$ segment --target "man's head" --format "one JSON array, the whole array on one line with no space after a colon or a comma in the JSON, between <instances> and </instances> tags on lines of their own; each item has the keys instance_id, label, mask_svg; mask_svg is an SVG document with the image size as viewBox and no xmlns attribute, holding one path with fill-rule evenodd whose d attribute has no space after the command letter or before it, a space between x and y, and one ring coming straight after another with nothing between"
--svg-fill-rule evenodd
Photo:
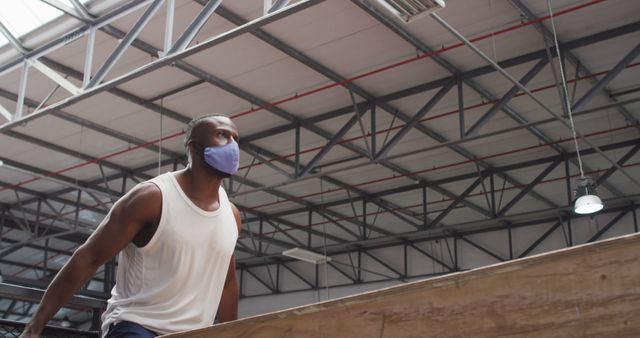
<instances>
[{"instance_id":1,"label":"man's head","mask_svg":"<svg viewBox=\"0 0 640 338\"><path fill-rule=\"evenodd\" d=\"M234 142L238 143L238 133L237 128L231 119L222 115L207 115L195 118L189 123L185 132L185 139L184 143L191 167L204 165L208 169L217 176L222 178L229 177L230 174L223 172L208 165L205 159L205 152L209 147L209 150L215 150L208 156L214 156L216 148L222 147Z\"/></svg>"}]
</instances>

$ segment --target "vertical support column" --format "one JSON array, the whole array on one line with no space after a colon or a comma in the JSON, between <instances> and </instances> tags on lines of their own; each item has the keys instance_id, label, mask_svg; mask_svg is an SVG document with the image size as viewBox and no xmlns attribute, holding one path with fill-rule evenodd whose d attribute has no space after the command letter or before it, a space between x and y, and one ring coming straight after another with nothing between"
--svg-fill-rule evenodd
<instances>
[{"instance_id":1,"label":"vertical support column","mask_svg":"<svg viewBox=\"0 0 640 338\"><path fill-rule=\"evenodd\" d=\"M311 249L311 230L313 218L313 214L311 209L309 209L308 216L308 227L309 225L308 238L307 237L308 242L307 245L308 249Z\"/></svg>"},{"instance_id":2,"label":"vertical support column","mask_svg":"<svg viewBox=\"0 0 640 338\"><path fill-rule=\"evenodd\" d=\"M242 265L240 265L240 279L239 283L240 293L240 298L244 297L243 296L244 284L244 266Z\"/></svg>"},{"instance_id":3,"label":"vertical support column","mask_svg":"<svg viewBox=\"0 0 640 338\"><path fill-rule=\"evenodd\" d=\"M264 218L260 217L259 222L259 234L262 239L263 231L263 219ZM258 243L258 255L262 256L262 241L261 239Z\"/></svg>"},{"instance_id":4,"label":"vertical support column","mask_svg":"<svg viewBox=\"0 0 640 338\"><path fill-rule=\"evenodd\" d=\"M126 191L127 178L127 174L126 174L124 175L123 175L122 179L121 194L123 194L124 195Z\"/></svg>"},{"instance_id":5,"label":"vertical support column","mask_svg":"<svg viewBox=\"0 0 640 338\"><path fill-rule=\"evenodd\" d=\"M317 264L315 264L315 288L318 289L320 288L319 283L319 265Z\"/></svg>"},{"instance_id":6,"label":"vertical support column","mask_svg":"<svg viewBox=\"0 0 640 338\"><path fill-rule=\"evenodd\" d=\"M573 197L572 199L571 178L570 167L568 157L565 160L565 174L566 178L565 185L566 183L567 203L568 207L571 208ZM569 246L573 246L572 231L572 221L571 212L568 212L566 218L567 216L567 223L569 242Z\"/></svg>"},{"instance_id":7,"label":"vertical support column","mask_svg":"<svg viewBox=\"0 0 640 338\"><path fill-rule=\"evenodd\" d=\"M514 256L513 251L513 244L512 231L512 227L510 222L508 225L508 237L509 255L509 259L512 260L513 260Z\"/></svg>"},{"instance_id":8,"label":"vertical support column","mask_svg":"<svg viewBox=\"0 0 640 338\"><path fill-rule=\"evenodd\" d=\"M280 267L281 263L278 261L276 264L276 272L275 293L280 293Z\"/></svg>"},{"instance_id":9,"label":"vertical support column","mask_svg":"<svg viewBox=\"0 0 640 338\"><path fill-rule=\"evenodd\" d=\"M427 201L427 190L426 183L425 183L422 188L422 199L423 203L422 207L423 215L423 226L425 230L428 228L428 224Z\"/></svg>"},{"instance_id":10,"label":"vertical support column","mask_svg":"<svg viewBox=\"0 0 640 338\"><path fill-rule=\"evenodd\" d=\"M34 228L34 233L36 238L40 236L40 220L41 214L42 198L38 198L37 202L36 217Z\"/></svg>"},{"instance_id":11,"label":"vertical support column","mask_svg":"<svg viewBox=\"0 0 640 338\"><path fill-rule=\"evenodd\" d=\"M100 330L101 324L101 310L99 309L93 309L92 318L92 322L90 330L95 331L96 331Z\"/></svg>"},{"instance_id":12,"label":"vertical support column","mask_svg":"<svg viewBox=\"0 0 640 338\"><path fill-rule=\"evenodd\" d=\"M263 0L263 15L267 15L272 6L272 0Z\"/></svg>"},{"instance_id":13,"label":"vertical support column","mask_svg":"<svg viewBox=\"0 0 640 338\"><path fill-rule=\"evenodd\" d=\"M363 240L366 240L368 236L367 235L367 203L366 199L363 198L362 203L362 215L363 229L362 234L361 236Z\"/></svg>"},{"instance_id":14,"label":"vertical support column","mask_svg":"<svg viewBox=\"0 0 640 338\"><path fill-rule=\"evenodd\" d=\"M21 74L20 78L19 87L18 97L16 105L16 111L14 115L14 120L20 119L23 115L24 103L26 92L27 83L28 77L28 71L29 67L27 61L25 60L22 65L21 70Z\"/></svg>"},{"instance_id":15,"label":"vertical support column","mask_svg":"<svg viewBox=\"0 0 640 338\"><path fill-rule=\"evenodd\" d=\"M572 219L571 212L567 212L567 218L566 223L567 221L568 235L569 245L570 247L573 246L572 229Z\"/></svg>"},{"instance_id":16,"label":"vertical support column","mask_svg":"<svg viewBox=\"0 0 640 338\"><path fill-rule=\"evenodd\" d=\"M79 221L80 203L81 198L82 190L78 190L77 193L76 206L74 222L74 228L77 228L78 226Z\"/></svg>"},{"instance_id":17,"label":"vertical support column","mask_svg":"<svg viewBox=\"0 0 640 338\"><path fill-rule=\"evenodd\" d=\"M49 239L46 239L45 242L44 254L43 267L43 277L47 277L48 273L48 269L49 251Z\"/></svg>"},{"instance_id":18,"label":"vertical support column","mask_svg":"<svg viewBox=\"0 0 640 338\"><path fill-rule=\"evenodd\" d=\"M454 267L455 271L459 271L458 256L458 248L457 243L458 235L454 233L453 235L454 253Z\"/></svg>"},{"instance_id":19,"label":"vertical support column","mask_svg":"<svg viewBox=\"0 0 640 338\"><path fill-rule=\"evenodd\" d=\"M89 30L87 37L87 48L85 56L84 72L83 79L83 88L86 88L89 83L91 79L92 71L92 67L93 55L95 43L96 27L92 26Z\"/></svg>"},{"instance_id":20,"label":"vertical support column","mask_svg":"<svg viewBox=\"0 0 640 338\"><path fill-rule=\"evenodd\" d=\"M404 265L403 278L408 278L408 263L407 242L405 239L403 242L403 253Z\"/></svg>"},{"instance_id":21,"label":"vertical support column","mask_svg":"<svg viewBox=\"0 0 640 338\"><path fill-rule=\"evenodd\" d=\"M572 198L571 181L571 177L569 165L569 158L565 159L565 170L566 182L565 180L566 186L567 200L568 206L571 206Z\"/></svg>"},{"instance_id":22,"label":"vertical support column","mask_svg":"<svg viewBox=\"0 0 640 338\"><path fill-rule=\"evenodd\" d=\"M376 105L373 103L371 103L370 108L371 133L371 149L372 157L374 157L377 151L376 143L377 141L376 135L377 131L376 120Z\"/></svg>"},{"instance_id":23,"label":"vertical support column","mask_svg":"<svg viewBox=\"0 0 640 338\"><path fill-rule=\"evenodd\" d=\"M362 277L362 253L361 249L358 249L358 262L357 277L358 283L362 283L363 282Z\"/></svg>"},{"instance_id":24,"label":"vertical support column","mask_svg":"<svg viewBox=\"0 0 640 338\"><path fill-rule=\"evenodd\" d=\"M463 139L465 134L465 130L464 109L464 105L463 86L463 82L459 75L457 77L457 85L459 116L460 139Z\"/></svg>"},{"instance_id":25,"label":"vertical support column","mask_svg":"<svg viewBox=\"0 0 640 338\"><path fill-rule=\"evenodd\" d=\"M490 180L491 200L491 214L494 218L496 215L496 209L495 192L495 188L494 177L495 175L493 171L492 171L490 176Z\"/></svg>"},{"instance_id":26,"label":"vertical support column","mask_svg":"<svg viewBox=\"0 0 640 338\"><path fill-rule=\"evenodd\" d=\"M173 26L174 18L175 0L167 0L166 5L166 20L165 25L164 46L162 56L166 55L166 54L171 48L173 44Z\"/></svg>"},{"instance_id":27,"label":"vertical support column","mask_svg":"<svg viewBox=\"0 0 640 338\"><path fill-rule=\"evenodd\" d=\"M633 211L632 209L633 217L634 232L638 232L638 227L637 210L637 206L634 204L632 204Z\"/></svg>"},{"instance_id":28,"label":"vertical support column","mask_svg":"<svg viewBox=\"0 0 640 338\"><path fill-rule=\"evenodd\" d=\"M296 126L295 131L295 168L294 177L298 178L300 171L300 126ZM269 0L264 0L267 1Z\"/></svg>"}]
</instances>

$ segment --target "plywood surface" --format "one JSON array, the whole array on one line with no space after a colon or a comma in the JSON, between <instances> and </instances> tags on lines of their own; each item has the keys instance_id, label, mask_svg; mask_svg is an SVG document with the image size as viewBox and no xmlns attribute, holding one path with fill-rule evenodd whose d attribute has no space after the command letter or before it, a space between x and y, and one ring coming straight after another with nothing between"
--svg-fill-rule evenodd
<instances>
[{"instance_id":1,"label":"plywood surface","mask_svg":"<svg viewBox=\"0 0 640 338\"><path fill-rule=\"evenodd\" d=\"M640 233L491 266L330 301L249 318L208 328L166 336L173 338L229 338L233 337L254 338L296 337L313 338L383 337L390 338L429 337L640 337Z\"/></svg>"}]
</instances>

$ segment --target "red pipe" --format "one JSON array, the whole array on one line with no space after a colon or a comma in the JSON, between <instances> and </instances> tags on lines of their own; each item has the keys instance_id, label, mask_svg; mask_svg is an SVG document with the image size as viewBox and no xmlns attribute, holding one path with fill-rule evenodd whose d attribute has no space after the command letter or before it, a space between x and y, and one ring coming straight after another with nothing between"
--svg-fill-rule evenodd
<instances>
[{"instance_id":1,"label":"red pipe","mask_svg":"<svg viewBox=\"0 0 640 338\"><path fill-rule=\"evenodd\" d=\"M462 42L457 44L415 57L390 65L376 69L342 81L327 85L318 88L299 95L297 94L285 99L278 101L237 114L231 116L232 119L236 118L264 109L307 96L321 91L352 82L356 80L382 72L411 62L442 53L446 51L460 47L464 45ZM129 148L88 161L84 162L50 173L45 176L54 177L62 173L93 163L141 148L166 140L181 136L185 132L180 132L158 139L152 140L137 146ZM469 41L475 42L502 34L543 21L547 20L551 17L548 15L543 17L480 36ZM589 2L557 12L553 15L556 17L566 14L606 1L607 0L594 0ZM20 182L11 186L0 188L0 192L9 189L14 189L21 186L41 179L39 176L34 178ZM305 150L306 153L312 150Z\"/></svg>"},{"instance_id":2,"label":"red pipe","mask_svg":"<svg viewBox=\"0 0 640 338\"><path fill-rule=\"evenodd\" d=\"M299 227L263 233L262 236L271 235L276 233L300 230L300 227L310 227L321 225L331 224L331 221L322 221L324 222L313 223L309 225L304 225ZM562 176L550 179L543 180L537 185L555 182L557 181L580 176L580 173L568 176ZM526 187L525 183L520 185L512 186L507 188L495 190L495 192L501 192L516 189L520 189ZM422 203L391 209L389 210L392 211L404 210L419 207L423 205ZM335 219L333 221L344 221L363 217L363 215L356 215ZM429 205L453 201L455 198L449 198L436 201L428 202L427 205ZM373 216L389 212L386 210L381 210L374 212L365 214L365 216ZM587 175L592 175L603 172L608 170L608 168L593 171L585 173ZM480 193L470 194L469 197L475 197L491 193L489 192L478 192ZM640 162L624 165L621 167L626 168L639 166ZM246 236L241 236L239 239L250 238Z\"/></svg>"},{"instance_id":3,"label":"red pipe","mask_svg":"<svg viewBox=\"0 0 640 338\"><path fill-rule=\"evenodd\" d=\"M425 58L441 54L441 53L464 46L464 43L458 43L453 45L446 47L389 65L337 82L326 85L300 94L296 94L287 98L242 112L231 116L233 118L240 117L260 110L265 109L307 96L335 87L344 85L365 77L366 77L416 61ZM525 22L474 38L469 41L476 42L512 31L524 27L548 20L552 16L548 15L537 19ZM607 0L595 0L553 14L556 17L576 11L605 1Z\"/></svg>"},{"instance_id":4,"label":"red pipe","mask_svg":"<svg viewBox=\"0 0 640 338\"><path fill-rule=\"evenodd\" d=\"M403 175L395 175L379 179L359 183L351 186L352 187L360 187L371 184L384 182L398 178L412 176L426 172L449 168L490 158L494 158L533 149L571 141L573 139L564 139L546 143L539 144L532 146L516 149L500 153L489 155L471 160L467 160L421 170ZM300 196L295 196L289 199L268 203L244 209L250 211L260 208L297 200L301 200L305 198L332 193L344 190L347 188L336 188ZM640 126L638 122L637 124L627 125L624 126L595 132L585 135L585 137L590 137L602 135ZM66 213L62 213L57 217L65 216L77 212L74 210ZM97 207L101 205L98 203L78 210L82 210L93 207ZM43 221L53 218L52 217L40 219Z\"/></svg>"},{"instance_id":5,"label":"red pipe","mask_svg":"<svg viewBox=\"0 0 640 338\"><path fill-rule=\"evenodd\" d=\"M435 166L431 168L421 170L401 175L394 175L383 178L367 181L352 185L350 187L360 187L371 184L385 182L394 179L405 177L409 177L424 173L442 169L446 169L465 164L503 156L525 151L537 148L549 146L571 141L572 139L561 139L556 141L544 143L494 154L452 163L440 166ZM331 193L346 190L346 188L340 187L338 188L330 189L323 192L318 192L277 201L263 204L247 209L249 210L254 210L265 207L316 196L327 193ZM636 124L626 125L621 127L604 130L584 135L586 137L590 137L623 130L640 126L637 122Z\"/></svg>"},{"instance_id":6,"label":"red pipe","mask_svg":"<svg viewBox=\"0 0 640 338\"><path fill-rule=\"evenodd\" d=\"M259 162L238 168L241 170L255 166L259 166L264 164L289 158L295 157L296 153L291 153L289 154L275 157L265 162ZM458 109L421 119L419 123L430 121L459 113ZM610 70L603 71L586 76L576 78L567 82L568 84L597 77L609 73ZM464 108L466 112L473 109L494 104L498 102L498 100L492 100L472 105ZM400 129L406 125L404 124L398 124L400 125L385 129L376 131L375 135L385 133L393 130ZM341 144L350 143L356 140L362 139L366 137L361 135L339 141L336 144ZM534 93L550 89L556 87L555 83L531 90ZM325 146L317 146L319 147L309 148L298 153L301 154L321 150ZM640 62L631 64L625 67L625 69L632 68L640 65ZM513 96L516 98L521 97L526 95L526 93L519 93ZM366 136L369 137L372 133L368 133Z\"/></svg>"}]
</instances>

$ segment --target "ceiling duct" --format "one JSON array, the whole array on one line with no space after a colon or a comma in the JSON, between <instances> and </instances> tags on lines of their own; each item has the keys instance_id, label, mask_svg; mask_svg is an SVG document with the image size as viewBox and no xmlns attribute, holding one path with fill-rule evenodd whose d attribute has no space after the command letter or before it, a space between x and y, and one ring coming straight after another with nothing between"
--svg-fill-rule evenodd
<instances>
[{"instance_id":1,"label":"ceiling duct","mask_svg":"<svg viewBox=\"0 0 640 338\"><path fill-rule=\"evenodd\" d=\"M434 11L444 8L445 4L444 0L375 0L380 4L397 16L403 21L407 23L425 16Z\"/></svg>"}]
</instances>

